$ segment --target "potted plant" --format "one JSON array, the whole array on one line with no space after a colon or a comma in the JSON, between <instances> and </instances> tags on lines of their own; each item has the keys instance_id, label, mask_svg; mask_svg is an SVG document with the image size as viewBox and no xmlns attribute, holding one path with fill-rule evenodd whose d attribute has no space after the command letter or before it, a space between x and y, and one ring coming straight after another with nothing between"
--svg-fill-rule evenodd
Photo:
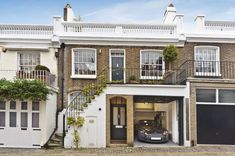
<instances>
[{"instance_id":1,"label":"potted plant","mask_svg":"<svg viewBox=\"0 0 235 156\"><path fill-rule=\"evenodd\" d=\"M133 83L134 84L138 83L135 75L131 75L129 78L129 83Z\"/></svg>"},{"instance_id":2,"label":"potted plant","mask_svg":"<svg viewBox=\"0 0 235 156\"><path fill-rule=\"evenodd\" d=\"M164 60L169 66L169 70L172 70L172 62L176 60L178 56L178 49L173 45L168 45L168 46L164 48L163 53Z\"/></svg>"}]
</instances>

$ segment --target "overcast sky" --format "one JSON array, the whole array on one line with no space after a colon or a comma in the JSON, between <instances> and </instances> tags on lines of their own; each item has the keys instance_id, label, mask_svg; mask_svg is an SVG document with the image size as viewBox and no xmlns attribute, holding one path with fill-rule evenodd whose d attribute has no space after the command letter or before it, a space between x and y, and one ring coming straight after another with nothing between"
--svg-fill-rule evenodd
<instances>
[{"instance_id":1,"label":"overcast sky","mask_svg":"<svg viewBox=\"0 0 235 156\"><path fill-rule=\"evenodd\" d=\"M206 15L206 19L213 20L235 20L235 0L0 0L0 23L19 24L52 24L52 17L54 16L63 15L63 7L68 3L70 3L76 15L80 15L84 21L91 22L114 22L127 23L125 22L134 23L161 23L167 6L171 3L173 3L177 9L177 13L184 14L185 16L185 23L193 23L194 18L199 14Z\"/></svg>"}]
</instances>

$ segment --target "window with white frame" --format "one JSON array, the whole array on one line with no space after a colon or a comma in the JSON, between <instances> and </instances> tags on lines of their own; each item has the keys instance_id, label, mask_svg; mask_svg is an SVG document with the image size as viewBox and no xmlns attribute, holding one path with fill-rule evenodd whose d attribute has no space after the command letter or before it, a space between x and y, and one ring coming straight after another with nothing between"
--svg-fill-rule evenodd
<instances>
[{"instance_id":1,"label":"window with white frame","mask_svg":"<svg viewBox=\"0 0 235 156\"><path fill-rule=\"evenodd\" d=\"M32 104L32 128L39 128L40 126L40 121L39 123L40 119L40 102L37 101L33 101Z\"/></svg>"},{"instance_id":2,"label":"window with white frame","mask_svg":"<svg viewBox=\"0 0 235 156\"><path fill-rule=\"evenodd\" d=\"M76 78L95 78L96 76L96 49L86 48L74 48L76 49L72 49L72 77Z\"/></svg>"},{"instance_id":3,"label":"window with white frame","mask_svg":"<svg viewBox=\"0 0 235 156\"><path fill-rule=\"evenodd\" d=\"M35 69L36 66L40 64L40 54L38 53L28 53L24 52L26 53L20 53L18 54L19 70L27 71L31 71Z\"/></svg>"},{"instance_id":4,"label":"window with white frame","mask_svg":"<svg viewBox=\"0 0 235 156\"><path fill-rule=\"evenodd\" d=\"M141 66L141 78L144 79L159 79L163 77L164 71L164 64L162 51L156 50L141 50L141 58L140 62Z\"/></svg>"},{"instance_id":5,"label":"window with white frame","mask_svg":"<svg viewBox=\"0 0 235 156\"><path fill-rule=\"evenodd\" d=\"M196 75L201 76L220 76L220 72L219 53L219 47L211 46L197 46L196 45L194 54L195 66L195 71Z\"/></svg>"},{"instance_id":6,"label":"window with white frame","mask_svg":"<svg viewBox=\"0 0 235 156\"><path fill-rule=\"evenodd\" d=\"M4 101L0 101L0 127L5 127L6 125L6 102Z\"/></svg>"}]
</instances>

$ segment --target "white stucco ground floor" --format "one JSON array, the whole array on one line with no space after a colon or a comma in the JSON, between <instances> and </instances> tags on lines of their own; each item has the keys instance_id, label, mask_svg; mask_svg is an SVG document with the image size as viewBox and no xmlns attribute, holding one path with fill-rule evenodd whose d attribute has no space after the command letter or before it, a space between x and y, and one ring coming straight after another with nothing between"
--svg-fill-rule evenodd
<instances>
[{"instance_id":1,"label":"white stucco ground floor","mask_svg":"<svg viewBox=\"0 0 235 156\"><path fill-rule=\"evenodd\" d=\"M85 124L79 129L80 139L80 147L100 148L118 146L135 146L136 140L138 140L137 131L138 121L147 120L157 121L162 127L168 131L169 135L168 145L170 143L179 146L189 146L190 142L186 135L186 102L189 97L189 90L187 85L145 85L147 86L139 85L108 85L104 92L95 98L81 114L85 119ZM73 127L66 127L66 135L64 141L65 148L69 148L73 147Z\"/></svg>"},{"instance_id":2,"label":"white stucco ground floor","mask_svg":"<svg viewBox=\"0 0 235 156\"><path fill-rule=\"evenodd\" d=\"M24 101L18 100L1 100L0 103L0 147L17 148L40 148L46 143L53 131L55 127L56 120L57 100L57 94L55 93L48 97L48 100L44 101L34 101L28 100Z\"/></svg>"}]
</instances>

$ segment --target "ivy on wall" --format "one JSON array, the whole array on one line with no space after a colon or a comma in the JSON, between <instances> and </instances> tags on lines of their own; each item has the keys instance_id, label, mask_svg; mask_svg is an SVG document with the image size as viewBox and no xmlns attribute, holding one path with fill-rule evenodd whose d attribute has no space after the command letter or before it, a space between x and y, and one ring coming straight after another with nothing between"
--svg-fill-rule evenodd
<instances>
[{"instance_id":1,"label":"ivy on wall","mask_svg":"<svg viewBox=\"0 0 235 156\"><path fill-rule=\"evenodd\" d=\"M12 100L28 100L39 101L43 101L47 100L47 96L52 93L51 92L49 88L47 88L47 86L40 82L36 80L17 80L11 81L3 79L1 79L0 82L0 100L5 100L3 99Z\"/></svg>"}]
</instances>

